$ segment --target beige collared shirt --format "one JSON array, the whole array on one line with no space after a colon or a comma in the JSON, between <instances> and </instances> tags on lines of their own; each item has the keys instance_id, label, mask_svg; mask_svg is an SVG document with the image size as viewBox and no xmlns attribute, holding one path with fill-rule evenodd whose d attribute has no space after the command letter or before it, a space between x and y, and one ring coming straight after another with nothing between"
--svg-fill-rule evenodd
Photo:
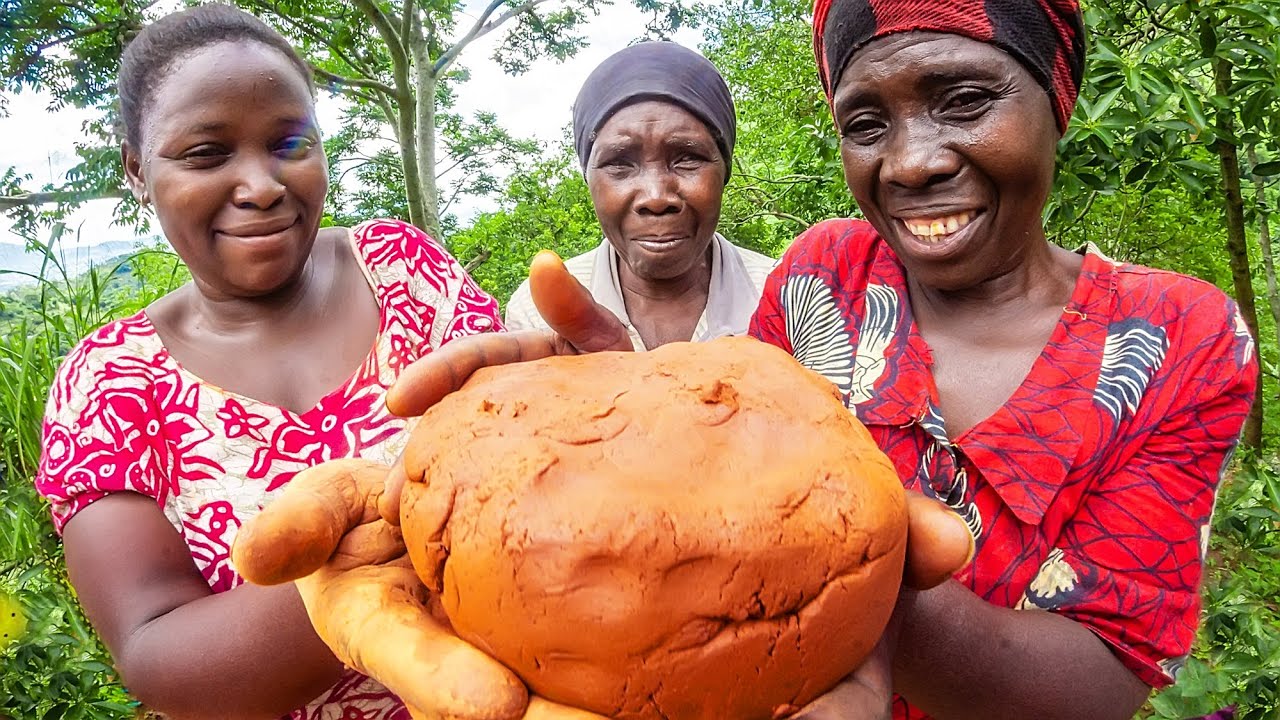
<instances>
[{"instance_id":1,"label":"beige collared shirt","mask_svg":"<svg viewBox=\"0 0 1280 720\"><path fill-rule=\"evenodd\" d=\"M735 246L717 232L712 241L711 276L707 303L690 340L699 342L727 335L744 335L761 296L765 280L777 261L759 253ZM604 240L596 249L567 260L566 266L570 273L589 290L595 300L615 314L625 325L634 347L639 352L647 349L627 314L618 272L619 255L608 241ZM527 278L514 293L506 306L505 327L512 331L549 328L532 303Z\"/></svg>"}]
</instances>

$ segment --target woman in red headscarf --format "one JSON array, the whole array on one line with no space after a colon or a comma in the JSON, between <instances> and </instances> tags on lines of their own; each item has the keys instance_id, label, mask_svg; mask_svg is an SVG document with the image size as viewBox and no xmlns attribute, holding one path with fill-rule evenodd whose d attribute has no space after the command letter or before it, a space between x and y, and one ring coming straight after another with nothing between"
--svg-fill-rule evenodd
<instances>
[{"instance_id":1,"label":"woman in red headscarf","mask_svg":"<svg viewBox=\"0 0 1280 720\"><path fill-rule=\"evenodd\" d=\"M799 714L814 719L880 717L889 710L897 718L1130 718L1152 689L1171 683L1191 647L1198 620L1201 573L1216 490L1255 392L1257 369L1253 343L1232 301L1207 282L1110 260L1091 247L1072 253L1047 241L1041 216L1053 183L1056 147L1072 113L1083 71L1083 25L1075 0L819 0L815 10L815 50L840 136L845 178L866 220L830 220L798 237L770 277L750 331L830 379L896 465L905 486L946 502L965 519L977 545L972 564L938 589L905 593L880 652L846 683ZM404 413L417 413L484 364L623 347L621 325L579 290L565 288L552 332L463 338L406 371L390 397Z\"/></svg>"}]
</instances>

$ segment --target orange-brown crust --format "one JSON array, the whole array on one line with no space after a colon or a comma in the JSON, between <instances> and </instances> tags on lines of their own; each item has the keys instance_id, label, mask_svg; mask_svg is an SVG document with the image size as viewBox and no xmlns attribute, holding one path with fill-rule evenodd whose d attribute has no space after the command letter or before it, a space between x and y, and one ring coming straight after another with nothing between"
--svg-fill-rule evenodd
<instances>
[{"instance_id":1,"label":"orange-brown crust","mask_svg":"<svg viewBox=\"0 0 1280 720\"><path fill-rule=\"evenodd\" d=\"M878 639L891 612L901 580L907 533L907 499L891 464L840 401L831 385L776 348L748 339L723 339L709 343L669 345L646 354L597 353L483 370L421 419L406 450L401 524L413 564L429 587L436 589L457 633L512 668L540 696L617 718L771 718L780 706L803 706L856 667Z\"/></svg>"}]
</instances>

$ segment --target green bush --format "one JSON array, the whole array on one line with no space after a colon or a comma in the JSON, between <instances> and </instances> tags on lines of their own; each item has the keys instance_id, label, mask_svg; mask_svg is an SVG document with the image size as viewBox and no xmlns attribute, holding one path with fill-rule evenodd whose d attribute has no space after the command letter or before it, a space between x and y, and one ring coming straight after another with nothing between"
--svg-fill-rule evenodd
<instances>
[{"instance_id":1,"label":"green bush","mask_svg":"<svg viewBox=\"0 0 1280 720\"><path fill-rule=\"evenodd\" d=\"M0 324L0 604L7 627L15 635L0 643L0 717L28 720L132 717L139 711L115 676L108 654L86 622L66 576L61 544L51 524L47 504L36 494L32 481L40 456L40 425L49 385L62 358L79 339L107 321L132 314L187 277L175 256L159 249L143 249L105 268L94 268L80 277L72 278L50 247L52 243L30 245L44 251L45 262L32 287L13 291L4 299ZM25 616L25 627L10 616L16 612Z\"/></svg>"}]
</instances>

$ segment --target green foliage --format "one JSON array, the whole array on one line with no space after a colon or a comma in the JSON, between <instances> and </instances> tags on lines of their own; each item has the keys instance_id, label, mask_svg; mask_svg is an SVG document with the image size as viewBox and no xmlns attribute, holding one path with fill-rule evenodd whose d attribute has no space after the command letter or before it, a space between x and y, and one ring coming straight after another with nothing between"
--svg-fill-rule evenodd
<instances>
[{"instance_id":1,"label":"green foliage","mask_svg":"<svg viewBox=\"0 0 1280 720\"><path fill-rule=\"evenodd\" d=\"M1280 714L1280 582L1280 457L1269 462L1247 461L1221 488L1207 568L1200 638L1194 657L1189 659L1176 685L1152 698L1147 717L1175 719L1202 715L1233 704L1239 720L1270 720Z\"/></svg>"},{"instance_id":2,"label":"green foliage","mask_svg":"<svg viewBox=\"0 0 1280 720\"><path fill-rule=\"evenodd\" d=\"M726 190L720 229L732 241L776 257L807 227L828 217L848 217L856 210L843 180L838 140L814 64L808 15L811 3L804 0L732 0L703 9L706 40L703 50L721 72L733 92L738 118L738 136L733 175Z\"/></svg>"},{"instance_id":3,"label":"green foliage","mask_svg":"<svg viewBox=\"0 0 1280 720\"><path fill-rule=\"evenodd\" d=\"M0 646L0 716L35 720L71 718L120 718L133 716L136 706L114 676L108 655L84 619L66 576L61 544L52 527L47 504L39 498L32 483L41 451L39 432L49 385L63 356L83 336L112 319L130 315L187 277L176 257L160 249L143 249L109 266L94 268L81 277L70 277L50 245L31 244L44 252L45 262L34 287L15 291L3 300L10 315L0 327L0 596L26 616L25 632L12 643Z\"/></svg>"},{"instance_id":4,"label":"green foliage","mask_svg":"<svg viewBox=\"0 0 1280 720\"><path fill-rule=\"evenodd\" d=\"M527 275L528 263L539 250L550 248L566 259L596 247L602 236L577 159L565 145L560 152L513 176L508 183L503 207L495 212L483 214L474 219L471 226L453 235L450 248L461 261L473 265L472 276L503 305Z\"/></svg>"}]
</instances>

